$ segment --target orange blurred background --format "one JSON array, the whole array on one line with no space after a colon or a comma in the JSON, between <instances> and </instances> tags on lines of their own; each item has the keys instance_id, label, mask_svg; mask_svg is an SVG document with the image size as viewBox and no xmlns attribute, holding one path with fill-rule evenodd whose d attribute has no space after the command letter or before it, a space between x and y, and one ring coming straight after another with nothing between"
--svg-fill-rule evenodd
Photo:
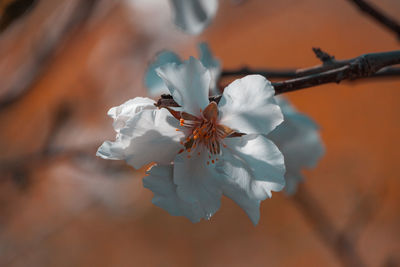
<instances>
[{"instance_id":1,"label":"orange blurred background","mask_svg":"<svg viewBox=\"0 0 400 267\"><path fill-rule=\"evenodd\" d=\"M158 51L165 49L173 50L186 58L190 55L197 55L196 44L200 41L207 41L215 55L222 61L224 68L247 66L262 68L309 67L320 63L311 51L311 47L320 47L340 59L350 58L366 53L398 49L400 43L393 34L363 15L345 0L248 0L239 2L221 0L216 19L199 37L185 35L174 27L167 2L163 0L112 1L108 0L40 0L28 12L0 33L0 131L0 266L340 266L341 262L290 197L278 192L262 203L260 223L255 228L243 211L229 199L224 198L219 212L208 221L193 224L185 218L171 216L163 210L151 204L152 193L142 187L143 170L136 171L121 162L111 162L94 157L97 147L105 140L115 139L111 120L106 114L109 108L120 104L130 98L146 95L143 79L146 66ZM322 208L334 226L351 239L356 251L367 266L400 266L400 163L400 121L400 79L379 79L326 85L294 92L287 95L297 108L317 121L326 147L326 154L316 169L307 171L305 186ZM377 5L395 18L400 16L400 2L396 0L373 0Z\"/></svg>"}]
</instances>

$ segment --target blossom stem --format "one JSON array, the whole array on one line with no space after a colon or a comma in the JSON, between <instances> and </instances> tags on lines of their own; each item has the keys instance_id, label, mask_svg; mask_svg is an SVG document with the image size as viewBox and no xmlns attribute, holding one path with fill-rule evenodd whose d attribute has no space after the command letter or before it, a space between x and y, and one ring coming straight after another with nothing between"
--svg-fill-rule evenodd
<instances>
[{"instance_id":1,"label":"blossom stem","mask_svg":"<svg viewBox=\"0 0 400 267\"><path fill-rule=\"evenodd\" d=\"M300 212L309 223L318 236L332 251L339 259L343 266L350 267L358 267L365 266L359 255L358 255L353 243L347 236L338 231L317 201L304 186L304 184L300 184L296 193L292 198L293 202Z\"/></svg>"}]
</instances>

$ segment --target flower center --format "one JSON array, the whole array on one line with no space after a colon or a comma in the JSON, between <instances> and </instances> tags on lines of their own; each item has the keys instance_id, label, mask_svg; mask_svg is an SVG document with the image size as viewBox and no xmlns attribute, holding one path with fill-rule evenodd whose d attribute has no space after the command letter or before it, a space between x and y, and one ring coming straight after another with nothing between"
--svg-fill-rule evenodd
<instances>
[{"instance_id":1,"label":"flower center","mask_svg":"<svg viewBox=\"0 0 400 267\"><path fill-rule=\"evenodd\" d=\"M186 139L180 142L185 147L177 153L181 153L185 151L188 153L187 157L190 158L192 154L197 152L199 156L205 147L208 152L210 161L207 161L207 164L214 163L219 160L216 156L220 154L221 150L221 146L226 147L222 140L228 137L238 137L243 135L243 133L237 132L226 126L218 123L218 107L215 102L211 102L204 110L205 111L200 110L201 116L199 117L189 114L190 113L176 111L168 107L165 107L171 114L173 116L180 121L180 126L183 128L178 128L175 130L186 132Z\"/></svg>"},{"instance_id":2,"label":"flower center","mask_svg":"<svg viewBox=\"0 0 400 267\"><path fill-rule=\"evenodd\" d=\"M215 102L211 102L204 110L205 111L200 110L201 116L198 117L185 112L180 112L167 108L173 116L180 121L180 126L184 128L178 129L176 131L184 131L186 134L186 139L180 143L185 147L178 152L181 153L186 150L190 159L191 154L196 152L199 156L203 150L200 148L205 148L208 152L212 164L219 160L216 156L220 154L221 150L221 145L225 147L227 146L223 143L223 139L235 133L233 130L228 127L218 123L218 107ZM210 164L209 160L206 164Z\"/></svg>"},{"instance_id":3,"label":"flower center","mask_svg":"<svg viewBox=\"0 0 400 267\"><path fill-rule=\"evenodd\" d=\"M229 134L225 131L226 127L217 123L216 118L213 118L210 120L206 118L198 118L194 119L196 120L180 118L180 125L184 127L189 128L189 133L185 141L186 142L182 142L188 152L189 152L199 146L204 146L212 155L216 155L220 153L220 145L225 137Z\"/></svg>"}]
</instances>

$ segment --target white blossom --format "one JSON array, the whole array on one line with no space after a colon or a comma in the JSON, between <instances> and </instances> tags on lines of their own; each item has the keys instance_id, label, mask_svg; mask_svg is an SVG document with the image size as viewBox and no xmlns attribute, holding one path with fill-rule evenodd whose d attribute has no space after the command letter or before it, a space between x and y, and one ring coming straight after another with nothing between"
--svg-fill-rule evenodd
<instances>
[{"instance_id":1,"label":"white blossom","mask_svg":"<svg viewBox=\"0 0 400 267\"><path fill-rule=\"evenodd\" d=\"M268 136L278 147L283 154L285 159L286 172L285 175L286 182L285 191L289 194L295 194L299 182L300 182L304 179L300 171L304 168L314 168L324 153L324 148L319 133L319 128L317 124L307 116L298 112L284 97L274 97L281 108L284 118L284 122L278 126L275 130L271 132Z\"/></svg>"},{"instance_id":2,"label":"white blossom","mask_svg":"<svg viewBox=\"0 0 400 267\"><path fill-rule=\"evenodd\" d=\"M173 63L166 64L157 69L157 73L165 83L171 95L180 108L173 109L166 107L156 108L152 100L145 98L136 98L109 112L116 123L117 139L113 142L104 142L96 155L108 159L124 159L136 169L150 163L157 163L148 171L148 175L144 180L144 185L155 193L153 202L173 215L185 216L195 223L202 218L209 219L219 208L222 194L234 200L248 215L255 225L259 219L259 206L261 201L271 196L271 191L280 191L284 186L285 182L284 178L285 168L282 154L273 142L265 136L283 121L283 115L274 98L274 90L269 81L259 75L250 75L235 81L226 87L219 103L209 102L208 97L211 80L210 72L197 59L191 58L181 64Z\"/></svg>"},{"instance_id":3,"label":"white blossom","mask_svg":"<svg viewBox=\"0 0 400 267\"><path fill-rule=\"evenodd\" d=\"M182 64L182 61L178 55L171 51L161 51L156 57L154 61L150 63L146 71L145 76L145 84L148 90L148 94L153 97L159 96L162 94L168 94L169 90L163 80L158 75L156 72L156 69L165 64L170 63ZM203 42L198 45L199 54L199 58L204 67L206 67L210 72L211 77L210 88L210 94L215 95L219 93L218 90L217 83L221 73L221 64L219 60L214 57L207 43Z\"/></svg>"}]
</instances>

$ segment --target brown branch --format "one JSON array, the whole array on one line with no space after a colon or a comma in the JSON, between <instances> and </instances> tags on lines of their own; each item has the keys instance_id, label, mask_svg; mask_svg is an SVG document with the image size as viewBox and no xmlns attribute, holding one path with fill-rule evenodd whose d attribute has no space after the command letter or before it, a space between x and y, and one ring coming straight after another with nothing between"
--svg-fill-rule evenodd
<instances>
[{"instance_id":1,"label":"brown branch","mask_svg":"<svg viewBox=\"0 0 400 267\"><path fill-rule=\"evenodd\" d=\"M364 0L346 0L349 2L353 4L361 11L368 15L374 19L383 26L385 27L396 34L398 39L400 40L400 24L393 19L389 17L376 7L373 5Z\"/></svg>"},{"instance_id":2,"label":"brown branch","mask_svg":"<svg viewBox=\"0 0 400 267\"><path fill-rule=\"evenodd\" d=\"M321 240L323 242L331 249L341 262L343 266L352 267L360 267L365 265L357 253L353 243L344 235L339 232L325 213L323 209L319 206L318 202L307 190L303 184L300 184L298 190L292 199L294 204L299 210L307 221L311 224L313 229Z\"/></svg>"},{"instance_id":3,"label":"brown branch","mask_svg":"<svg viewBox=\"0 0 400 267\"><path fill-rule=\"evenodd\" d=\"M284 81L272 83L275 89L276 95L329 83L338 83L344 80L354 80L363 78L380 77L399 77L400 73L400 68L388 68L388 66L400 64L400 50L395 51L365 54L352 59L339 61L331 59L328 63L297 71L288 71L280 73L290 76L294 74L300 77ZM179 106L170 95L164 95L157 101L156 107L171 106ZM251 72L249 69L245 68L238 71L226 71L222 74L231 75L261 74L267 77L271 77L264 72ZM222 95L210 97L210 101L219 101ZM277 72L271 72L276 74Z\"/></svg>"},{"instance_id":4,"label":"brown branch","mask_svg":"<svg viewBox=\"0 0 400 267\"><path fill-rule=\"evenodd\" d=\"M332 69L336 67L343 66L349 63L349 61L334 61L336 62L328 65L319 65L311 68L303 69L274 70L272 69L256 69L245 67L237 69L229 69L223 70L221 76L225 77L228 76L239 76L255 74L259 74L268 78L269 79L294 78L303 77L312 74L324 72L328 70ZM400 68L396 67L388 67L383 69L368 77L369 79L374 78L388 78L392 77L399 78L400 76Z\"/></svg>"},{"instance_id":5,"label":"brown branch","mask_svg":"<svg viewBox=\"0 0 400 267\"><path fill-rule=\"evenodd\" d=\"M366 54L347 61L349 62L346 65L339 67L320 73L310 75L281 82L273 83L277 95L283 93L316 86L328 83L338 83L344 80L352 80L369 77L385 67L392 65L399 64L400 62L400 50L396 51Z\"/></svg>"}]
</instances>

